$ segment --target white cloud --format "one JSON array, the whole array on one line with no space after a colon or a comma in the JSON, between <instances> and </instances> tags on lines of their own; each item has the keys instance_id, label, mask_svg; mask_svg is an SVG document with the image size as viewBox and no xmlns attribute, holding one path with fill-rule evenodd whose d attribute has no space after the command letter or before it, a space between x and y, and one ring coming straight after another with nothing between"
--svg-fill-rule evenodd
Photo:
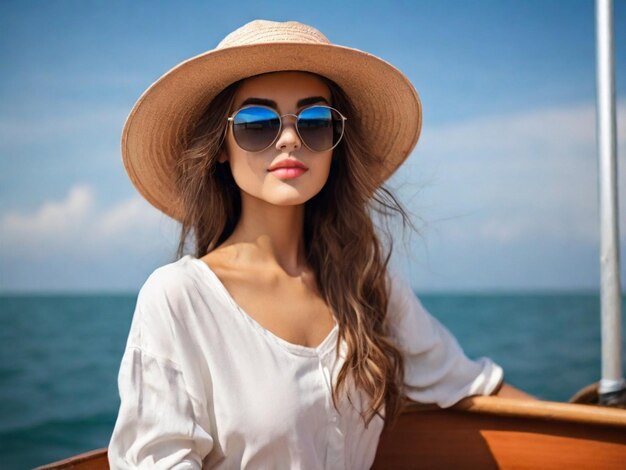
<instances>
[{"instance_id":1,"label":"white cloud","mask_svg":"<svg viewBox=\"0 0 626 470\"><path fill-rule=\"evenodd\" d=\"M123 201L110 207L100 210L96 207L94 191L89 185L79 184L71 188L65 198L59 201L46 201L33 213L10 212L0 217L0 239L3 241L0 250L6 254L20 252L37 256L53 250L55 254L68 253L86 253L103 256L120 254L120 250L144 252L160 244L172 245L177 225L138 196Z\"/></svg>"},{"instance_id":2,"label":"white cloud","mask_svg":"<svg viewBox=\"0 0 626 470\"><path fill-rule=\"evenodd\" d=\"M405 168L400 170L397 181L413 183L399 191L403 199L408 201L411 191L421 187L424 191L415 199L421 206L416 209L413 201L408 205L448 240L494 243L507 243L531 237L544 237L589 243L598 239L596 123L594 103L557 108L541 109L526 113L477 119L451 125L425 128L417 148ZM626 177L624 153L626 149L626 99L618 103L618 125L621 191L620 196L622 214L626 213Z\"/></svg>"},{"instance_id":3,"label":"white cloud","mask_svg":"<svg viewBox=\"0 0 626 470\"><path fill-rule=\"evenodd\" d=\"M146 202L138 196L126 200L110 209L101 215L97 223L97 233L100 238L110 238L139 229L144 229L147 227L157 227L160 219L160 213L156 210L148 206Z\"/></svg>"},{"instance_id":4,"label":"white cloud","mask_svg":"<svg viewBox=\"0 0 626 470\"><path fill-rule=\"evenodd\" d=\"M16 240L27 238L33 234L45 234L49 236L55 236L63 235L70 227L74 227L83 223L93 205L93 193L90 187L83 185L77 185L71 189L66 199L62 201L54 201L44 202L34 214L24 214L17 212L8 213L1 219L0 226L5 235Z\"/></svg>"}]
</instances>

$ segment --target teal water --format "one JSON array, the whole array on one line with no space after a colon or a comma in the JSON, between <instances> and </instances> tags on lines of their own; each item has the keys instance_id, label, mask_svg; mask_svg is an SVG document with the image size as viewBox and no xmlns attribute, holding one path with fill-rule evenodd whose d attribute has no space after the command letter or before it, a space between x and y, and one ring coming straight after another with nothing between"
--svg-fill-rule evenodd
<instances>
[{"instance_id":1,"label":"teal water","mask_svg":"<svg viewBox=\"0 0 626 470\"><path fill-rule=\"evenodd\" d=\"M90 450L107 446L118 410L117 373L131 321L136 297L132 295L80 296L0 296L0 469L27 469ZM600 378L600 344L599 299L596 294L527 294L433 294L420 296L425 306L453 332L470 357L489 356L504 367L507 381L543 399L566 402L579 388Z\"/></svg>"}]
</instances>

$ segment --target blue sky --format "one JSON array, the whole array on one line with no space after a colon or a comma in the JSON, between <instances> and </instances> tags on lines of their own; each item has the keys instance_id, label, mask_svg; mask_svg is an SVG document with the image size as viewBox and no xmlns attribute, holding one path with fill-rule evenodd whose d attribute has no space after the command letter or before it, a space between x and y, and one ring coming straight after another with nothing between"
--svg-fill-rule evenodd
<instances>
[{"instance_id":1,"label":"blue sky","mask_svg":"<svg viewBox=\"0 0 626 470\"><path fill-rule=\"evenodd\" d=\"M318 28L333 42L371 52L396 65L414 83L424 106L424 125L420 141L408 162L390 182L414 215L421 233L403 243L398 235L397 263L409 274L417 290L596 289L598 284L597 181L595 137L595 45L594 4L591 0L495 1L317 2L315 9L297 2L241 2L87 2L1 2L0 7L0 99L0 291L135 291L154 268L172 259L176 240L176 226L140 199L124 173L119 154L119 138L124 119L143 90L176 63L214 47L228 32L255 18L302 21ZM625 239L626 189L626 0L616 0L615 6L616 70L620 162L622 243Z\"/></svg>"}]
</instances>

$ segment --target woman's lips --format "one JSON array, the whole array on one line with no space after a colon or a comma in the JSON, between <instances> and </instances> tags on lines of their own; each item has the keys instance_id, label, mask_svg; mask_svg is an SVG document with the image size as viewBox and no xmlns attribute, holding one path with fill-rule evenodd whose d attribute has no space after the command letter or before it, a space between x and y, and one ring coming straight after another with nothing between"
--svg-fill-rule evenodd
<instances>
[{"instance_id":1,"label":"woman's lips","mask_svg":"<svg viewBox=\"0 0 626 470\"><path fill-rule=\"evenodd\" d=\"M281 167L269 172L278 178L283 179L290 179L298 177L307 171L306 169L299 167Z\"/></svg>"}]
</instances>

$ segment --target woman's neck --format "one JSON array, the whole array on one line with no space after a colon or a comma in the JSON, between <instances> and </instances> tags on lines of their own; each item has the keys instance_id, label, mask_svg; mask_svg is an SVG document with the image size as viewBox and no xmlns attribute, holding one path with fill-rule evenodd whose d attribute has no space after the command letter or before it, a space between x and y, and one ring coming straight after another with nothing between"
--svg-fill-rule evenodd
<instances>
[{"instance_id":1,"label":"woman's neck","mask_svg":"<svg viewBox=\"0 0 626 470\"><path fill-rule=\"evenodd\" d=\"M240 220L232 234L221 247L234 249L237 260L245 264L261 264L266 263L279 265L287 274L298 275L306 268L306 261L303 236L304 205L275 205L248 195L242 198L242 207Z\"/></svg>"}]
</instances>

